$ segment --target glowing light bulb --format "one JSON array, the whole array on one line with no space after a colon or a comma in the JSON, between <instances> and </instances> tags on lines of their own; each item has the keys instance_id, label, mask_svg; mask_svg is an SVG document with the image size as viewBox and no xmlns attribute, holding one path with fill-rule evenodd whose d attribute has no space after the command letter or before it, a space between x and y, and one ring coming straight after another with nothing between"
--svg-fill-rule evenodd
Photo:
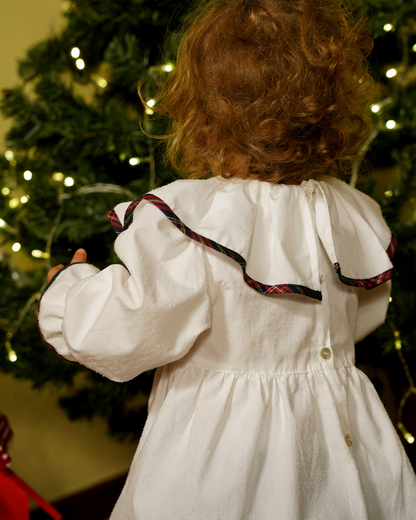
<instances>
[{"instance_id":1,"label":"glowing light bulb","mask_svg":"<svg viewBox=\"0 0 416 520\"><path fill-rule=\"evenodd\" d=\"M10 189L6 187L3 187L2 190L1 189L3 195L8 195L10 193Z\"/></svg>"},{"instance_id":2,"label":"glowing light bulb","mask_svg":"<svg viewBox=\"0 0 416 520\"><path fill-rule=\"evenodd\" d=\"M146 103L148 107L152 107L155 106L156 102L154 99L151 99Z\"/></svg>"},{"instance_id":3,"label":"glowing light bulb","mask_svg":"<svg viewBox=\"0 0 416 520\"><path fill-rule=\"evenodd\" d=\"M31 180L33 175L32 172L31 172L27 170L27 171L24 172L23 176L25 180Z\"/></svg>"},{"instance_id":4,"label":"glowing light bulb","mask_svg":"<svg viewBox=\"0 0 416 520\"><path fill-rule=\"evenodd\" d=\"M415 45L413 45L412 49L415 53L416 51L416 43Z\"/></svg>"},{"instance_id":5,"label":"glowing light bulb","mask_svg":"<svg viewBox=\"0 0 416 520\"><path fill-rule=\"evenodd\" d=\"M99 87L103 88L103 89L107 87L108 83L107 82L104 78L101 77L96 80L96 81Z\"/></svg>"},{"instance_id":6,"label":"glowing light bulb","mask_svg":"<svg viewBox=\"0 0 416 520\"><path fill-rule=\"evenodd\" d=\"M0 219L0 227L5 227L6 223L3 219Z\"/></svg>"},{"instance_id":7,"label":"glowing light bulb","mask_svg":"<svg viewBox=\"0 0 416 520\"><path fill-rule=\"evenodd\" d=\"M383 28L385 30L383 31L389 32L393 30L394 28L395 27L391 24L385 24Z\"/></svg>"},{"instance_id":8,"label":"glowing light bulb","mask_svg":"<svg viewBox=\"0 0 416 520\"><path fill-rule=\"evenodd\" d=\"M53 180L58 181L63 181L64 179L64 174L60 172L55 172L52 176Z\"/></svg>"},{"instance_id":9,"label":"glowing light bulb","mask_svg":"<svg viewBox=\"0 0 416 520\"><path fill-rule=\"evenodd\" d=\"M6 160L11 161L14 159L14 155L13 151L9 150L8 150L4 153Z\"/></svg>"},{"instance_id":10,"label":"glowing light bulb","mask_svg":"<svg viewBox=\"0 0 416 520\"><path fill-rule=\"evenodd\" d=\"M31 253L33 257L38 258L42 258L42 251L38 250L33 250Z\"/></svg>"},{"instance_id":11,"label":"glowing light bulb","mask_svg":"<svg viewBox=\"0 0 416 520\"><path fill-rule=\"evenodd\" d=\"M394 341L394 345L396 349L396 350L400 350L402 347L402 343L400 339L398 339Z\"/></svg>"},{"instance_id":12,"label":"glowing light bulb","mask_svg":"<svg viewBox=\"0 0 416 520\"><path fill-rule=\"evenodd\" d=\"M371 111L374 113L378 113L380 110L380 109L379 105L374 105L371 107Z\"/></svg>"},{"instance_id":13,"label":"glowing light bulb","mask_svg":"<svg viewBox=\"0 0 416 520\"><path fill-rule=\"evenodd\" d=\"M385 190L384 196L388 198L393 196L393 192L391 190L387 190L386 192Z\"/></svg>"},{"instance_id":14,"label":"glowing light bulb","mask_svg":"<svg viewBox=\"0 0 416 520\"><path fill-rule=\"evenodd\" d=\"M73 48L72 48L71 52L71 56L74 58L79 58L80 54L80 49L76 47L75 47Z\"/></svg>"},{"instance_id":15,"label":"glowing light bulb","mask_svg":"<svg viewBox=\"0 0 416 520\"><path fill-rule=\"evenodd\" d=\"M146 114L150 115L154 114L154 111L149 108L146 108L145 111Z\"/></svg>"},{"instance_id":16,"label":"glowing light bulb","mask_svg":"<svg viewBox=\"0 0 416 520\"><path fill-rule=\"evenodd\" d=\"M405 437L406 441L410 444L413 444L415 440L415 439L409 432Z\"/></svg>"},{"instance_id":17,"label":"glowing light bulb","mask_svg":"<svg viewBox=\"0 0 416 520\"><path fill-rule=\"evenodd\" d=\"M76 67L81 70L85 68L85 64L84 60L80 59L77 59L76 62Z\"/></svg>"},{"instance_id":18,"label":"glowing light bulb","mask_svg":"<svg viewBox=\"0 0 416 520\"><path fill-rule=\"evenodd\" d=\"M397 70L393 68L394 69L389 69L386 74L386 75L388 78L392 78L396 76L397 74Z\"/></svg>"},{"instance_id":19,"label":"glowing light bulb","mask_svg":"<svg viewBox=\"0 0 416 520\"><path fill-rule=\"evenodd\" d=\"M173 70L173 66L169 64L163 66L163 70L167 72L171 72Z\"/></svg>"},{"instance_id":20,"label":"glowing light bulb","mask_svg":"<svg viewBox=\"0 0 416 520\"><path fill-rule=\"evenodd\" d=\"M389 129L394 129L397 125L397 123L393 120L389 120L388 122L387 120L386 127Z\"/></svg>"},{"instance_id":21,"label":"glowing light bulb","mask_svg":"<svg viewBox=\"0 0 416 520\"><path fill-rule=\"evenodd\" d=\"M13 209L17 207L19 204L19 199L17 198L12 198L9 202L9 207Z\"/></svg>"},{"instance_id":22,"label":"glowing light bulb","mask_svg":"<svg viewBox=\"0 0 416 520\"><path fill-rule=\"evenodd\" d=\"M75 182L73 178L71 177L66 177L64 181L65 186L69 187L74 185Z\"/></svg>"},{"instance_id":23,"label":"glowing light bulb","mask_svg":"<svg viewBox=\"0 0 416 520\"><path fill-rule=\"evenodd\" d=\"M17 355L15 351L11 350L8 354L8 358L10 362L16 362L18 358Z\"/></svg>"},{"instance_id":24,"label":"glowing light bulb","mask_svg":"<svg viewBox=\"0 0 416 520\"><path fill-rule=\"evenodd\" d=\"M21 244L17 242L12 245L12 249L15 253L16 252L20 251L21 247Z\"/></svg>"},{"instance_id":25,"label":"glowing light bulb","mask_svg":"<svg viewBox=\"0 0 416 520\"><path fill-rule=\"evenodd\" d=\"M28 202L29 201L29 197L27 196L23 196L20 198L20 202L24 204Z\"/></svg>"},{"instance_id":26,"label":"glowing light bulb","mask_svg":"<svg viewBox=\"0 0 416 520\"><path fill-rule=\"evenodd\" d=\"M393 297L389 297L389 303L391 303L393 299L391 298Z\"/></svg>"},{"instance_id":27,"label":"glowing light bulb","mask_svg":"<svg viewBox=\"0 0 416 520\"><path fill-rule=\"evenodd\" d=\"M136 157L137 158L132 158L129 160L129 164L133 166L140 164L140 159Z\"/></svg>"}]
</instances>

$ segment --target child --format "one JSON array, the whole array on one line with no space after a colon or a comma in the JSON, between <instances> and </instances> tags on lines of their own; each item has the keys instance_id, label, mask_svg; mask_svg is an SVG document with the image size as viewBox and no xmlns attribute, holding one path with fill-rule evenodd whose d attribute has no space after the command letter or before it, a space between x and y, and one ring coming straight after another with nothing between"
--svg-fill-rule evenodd
<instances>
[{"instance_id":1,"label":"child","mask_svg":"<svg viewBox=\"0 0 416 520\"><path fill-rule=\"evenodd\" d=\"M340 8L336 0L210 0L187 29L180 47L177 66L162 96L159 110L173 118L167 151L173 165L192 174L192 179L178 181L116 208L109 217L119 233L114 248L126 267L114 264L101 271L86 262L86 253L80 249L68 267L57 266L39 307L40 330L50 346L67 359L78 362L117 382L126 381L157 366L147 421L123 491L110 520L412 520L416 509L416 478L399 439L369 379L354 366L354 344L384 322L394 269L390 261L396 245L376 203L332 175L354 158L371 125L364 110L375 89L366 69L366 56L373 46L368 30Z\"/></svg>"}]
</instances>

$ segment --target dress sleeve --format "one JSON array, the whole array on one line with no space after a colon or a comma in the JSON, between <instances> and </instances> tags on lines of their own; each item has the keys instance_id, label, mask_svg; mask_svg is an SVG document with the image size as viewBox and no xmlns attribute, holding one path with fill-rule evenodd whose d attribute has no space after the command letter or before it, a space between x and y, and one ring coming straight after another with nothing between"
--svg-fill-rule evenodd
<instances>
[{"instance_id":1,"label":"dress sleeve","mask_svg":"<svg viewBox=\"0 0 416 520\"><path fill-rule=\"evenodd\" d=\"M358 288L358 311L355 334L355 343L360 341L384 323L386 317L391 289L391 279L383 284L376 287L370 290L363 288Z\"/></svg>"},{"instance_id":2,"label":"dress sleeve","mask_svg":"<svg viewBox=\"0 0 416 520\"><path fill-rule=\"evenodd\" d=\"M128 229L119 235L115 244L116 252L126 267L114 264L101 271L88 264L81 263L68 265L52 280L40 300L38 314L39 329L46 342L59 354L69 360L78 362L115 381L128 381L143 372L179 359L189 351L199 334L211 326L211 308L208 287L204 246L183 235L154 205L143 200L134 213L134 220Z\"/></svg>"}]
</instances>

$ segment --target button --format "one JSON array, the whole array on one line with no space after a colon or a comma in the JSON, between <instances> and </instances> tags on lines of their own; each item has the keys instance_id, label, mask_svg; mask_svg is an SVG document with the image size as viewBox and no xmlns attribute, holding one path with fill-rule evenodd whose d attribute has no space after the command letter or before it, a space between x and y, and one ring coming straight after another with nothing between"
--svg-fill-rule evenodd
<instances>
[{"instance_id":1,"label":"button","mask_svg":"<svg viewBox=\"0 0 416 520\"><path fill-rule=\"evenodd\" d=\"M349 434L345 434L345 441L348 446L352 446L353 443L350 435Z\"/></svg>"},{"instance_id":2,"label":"button","mask_svg":"<svg viewBox=\"0 0 416 520\"><path fill-rule=\"evenodd\" d=\"M325 277L321 272L319 275L319 279L321 284L324 283L325 279Z\"/></svg>"},{"instance_id":3,"label":"button","mask_svg":"<svg viewBox=\"0 0 416 520\"><path fill-rule=\"evenodd\" d=\"M326 360L330 359L331 355L332 355L331 351L327 348L323 348L320 352L321 357Z\"/></svg>"},{"instance_id":4,"label":"button","mask_svg":"<svg viewBox=\"0 0 416 520\"><path fill-rule=\"evenodd\" d=\"M310 192L306 191L305 194L307 200L309 203L312 197L312 194Z\"/></svg>"}]
</instances>

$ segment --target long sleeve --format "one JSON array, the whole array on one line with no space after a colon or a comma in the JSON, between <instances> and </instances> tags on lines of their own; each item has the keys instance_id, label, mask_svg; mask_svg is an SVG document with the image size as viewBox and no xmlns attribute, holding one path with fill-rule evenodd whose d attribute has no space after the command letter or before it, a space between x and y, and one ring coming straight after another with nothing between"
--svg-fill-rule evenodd
<instances>
[{"instance_id":1,"label":"long sleeve","mask_svg":"<svg viewBox=\"0 0 416 520\"><path fill-rule=\"evenodd\" d=\"M115 381L126 381L145 371L179 359L187 353L200 333L210 327L211 309L205 265L204 246L183 235L159 210L150 203L142 202L134 212L134 221L128 229L119 235L115 244L116 253L125 265L112 265L101 271L88 264L73 264L62 270L50 284L41 298L38 315L40 331L47 343L66 359L78 362Z\"/></svg>"}]
</instances>

